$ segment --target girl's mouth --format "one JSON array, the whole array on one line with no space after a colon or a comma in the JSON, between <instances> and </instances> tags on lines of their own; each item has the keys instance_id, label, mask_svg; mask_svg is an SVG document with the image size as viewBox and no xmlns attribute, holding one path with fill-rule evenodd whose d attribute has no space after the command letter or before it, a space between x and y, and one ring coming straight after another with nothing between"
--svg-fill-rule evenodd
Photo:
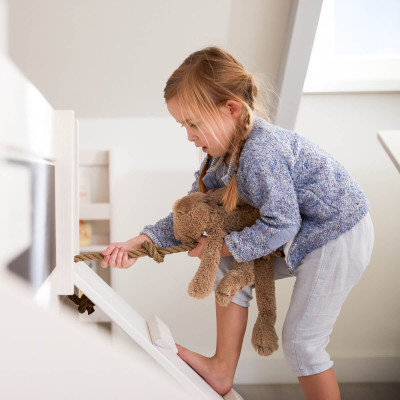
<instances>
[{"instance_id":1,"label":"girl's mouth","mask_svg":"<svg viewBox=\"0 0 400 400\"><path fill-rule=\"evenodd\" d=\"M205 147L202 147L202 151L205 152L207 151L207 147L203 146Z\"/></svg>"}]
</instances>

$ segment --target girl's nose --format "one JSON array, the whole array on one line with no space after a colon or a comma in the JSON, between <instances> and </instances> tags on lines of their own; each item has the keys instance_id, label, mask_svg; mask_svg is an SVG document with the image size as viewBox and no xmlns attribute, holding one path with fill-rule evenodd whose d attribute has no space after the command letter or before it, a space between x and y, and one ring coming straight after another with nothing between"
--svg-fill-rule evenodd
<instances>
[{"instance_id":1,"label":"girl's nose","mask_svg":"<svg viewBox=\"0 0 400 400\"><path fill-rule=\"evenodd\" d=\"M188 131L187 136L188 140L192 142L193 142L198 138L194 135L191 135Z\"/></svg>"}]
</instances>

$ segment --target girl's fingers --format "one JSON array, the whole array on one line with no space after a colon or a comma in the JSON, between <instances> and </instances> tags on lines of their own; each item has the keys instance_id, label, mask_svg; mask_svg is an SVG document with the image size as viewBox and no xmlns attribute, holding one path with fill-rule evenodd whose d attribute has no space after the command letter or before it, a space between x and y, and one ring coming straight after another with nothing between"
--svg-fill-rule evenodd
<instances>
[{"instance_id":1,"label":"girl's fingers","mask_svg":"<svg viewBox=\"0 0 400 400\"><path fill-rule=\"evenodd\" d=\"M115 267L116 267L115 262L116 262L116 258L118 254L118 248L115 248L111 254L110 260L109 262L110 266Z\"/></svg>"},{"instance_id":2,"label":"girl's fingers","mask_svg":"<svg viewBox=\"0 0 400 400\"><path fill-rule=\"evenodd\" d=\"M188 252L188 255L192 257L196 257L198 256L198 252L200 247L200 243L198 242L194 242L196 243L196 247L192 249Z\"/></svg>"},{"instance_id":3,"label":"girl's fingers","mask_svg":"<svg viewBox=\"0 0 400 400\"><path fill-rule=\"evenodd\" d=\"M119 268L123 268L122 263L121 265L123 254L124 254L124 250L120 248L118 250L118 254L116 260L116 266Z\"/></svg>"},{"instance_id":4,"label":"girl's fingers","mask_svg":"<svg viewBox=\"0 0 400 400\"><path fill-rule=\"evenodd\" d=\"M128 262L128 256L127 252L124 251L123 254L122 266L123 268L127 268L129 267Z\"/></svg>"},{"instance_id":5,"label":"girl's fingers","mask_svg":"<svg viewBox=\"0 0 400 400\"><path fill-rule=\"evenodd\" d=\"M109 262L110 256L108 255L109 256L105 256L102 261L101 263L101 267L104 268L106 268L107 267Z\"/></svg>"},{"instance_id":6,"label":"girl's fingers","mask_svg":"<svg viewBox=\"0 0 400 400\"><path fill-rule=\"evenodd\" d=\"M195 257L197 256L196 252L197 254L196 248L197 250L197 247L193 249L188 252L188 255L191 257Z\"/></svg>"},{"instance_id":7,"label":"girl's fingers","mask_svg":"<svg viewBox=\"0 0 400 400\"><path fill-rule=\"evenodd\" d=\"M129 253L122 248L116 247L115 247L111 253L110 255L105 255L101 263L101 267L105 268L109 266L113 267L114 268L128 268L134 264L136 260L135 258L129 259L128 254ZM106 250L102 252L103 254Z\"/></svg>"},{"instance_id":8,"label":"girl's fingers","mask_svg":"<svg viewBox=\"0 0 400 400\"><path fill-rule=\"evenodd\" d=\"M105 255L110 255L113 250L114 250L115 246L109 246L108 248L102 251L102 254Z\"/></svg>"}]
</instances>

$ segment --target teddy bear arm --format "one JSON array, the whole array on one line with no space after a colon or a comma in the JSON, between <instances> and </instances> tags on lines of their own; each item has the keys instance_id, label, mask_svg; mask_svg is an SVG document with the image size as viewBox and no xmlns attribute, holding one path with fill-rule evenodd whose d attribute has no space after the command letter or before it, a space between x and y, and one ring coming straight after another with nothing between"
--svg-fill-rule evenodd
<instances>
[{"instance_id":1,"label":"teddy bear arm","mask_svg":"<svg viewBox=\"0 0 400 400\"><path fill-rule=\"evenodd\" d=\"M255 289L257 296L257 305L259 313L269 313L275 318L276 312L275 287L274 272L274 268L273 264L272 257L267 257L269 258L255 260L254 266L255 280ZM273 323L276 323L274 318Z\"/></svg>"},{"instance_id":2,"label":"teddy bear arm","mask_svg":"<svg viewBox=\"0 0 400 400\"><path fill-rule=\"evenodd\" d=\"M240 289L241 290L246 287L250 285L254 282L254 267L253 269L254 261L244 262L240 262L234 261L234 266L232 270L224 277L218 285L216 289L216 299L219 304L226 307Z\"/></svg>"},{"instance_id":3,"label":"teddy bear arm","mask_svg":"<svg viewBox=\"0 0 400 400\"><path fill-rule=\"evenodd\" d=\"M259 313L255 324L253 328L252 337L252 344L259 355L266 356L271 354L278 349L278 338L274 327L276 319L276 307L275 292L274 269L272 256L269 257L255 260L254 272L255 276L255 288L258 310Z\"/></svg>"},{"instance_id":4,"label":"teddy bear arm","mask_svg":"<svg viewBox=\"0 0 400 400\"><path fill-rule=\"evenodd\" d=\"M208 236L200 265L196 273L189 286L189 295L196 298L203 298L209 295L212 291L216 276L218 266L220 258L220 254L223 242L223 237L213 236Z\"/></svg>"}]
</instances>

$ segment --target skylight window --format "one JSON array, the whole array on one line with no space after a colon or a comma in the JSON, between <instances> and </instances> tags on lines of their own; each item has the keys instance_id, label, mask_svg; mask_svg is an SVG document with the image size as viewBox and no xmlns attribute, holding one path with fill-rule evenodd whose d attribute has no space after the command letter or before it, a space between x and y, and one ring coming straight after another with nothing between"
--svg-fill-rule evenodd
<instances>
[{"instance_id":1,"label":"skylight window","mask_svg":"<svg viewBox=\"0 0 400 400\"><path fill-rule=\"evenodd\" d=\"M385 92L400 91L400 0L324 0L320 18L304 86L304 92Z\"/></svg>"}]
</instances>

